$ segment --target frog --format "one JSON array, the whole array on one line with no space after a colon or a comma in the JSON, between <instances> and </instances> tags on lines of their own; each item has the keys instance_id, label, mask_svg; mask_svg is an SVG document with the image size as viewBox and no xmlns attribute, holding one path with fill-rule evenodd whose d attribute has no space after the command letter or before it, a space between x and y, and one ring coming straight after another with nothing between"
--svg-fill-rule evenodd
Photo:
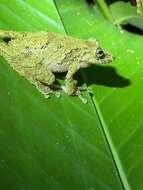
<instances>
[{"instance_id":1,"label":"frog","mask_svg":"<svg viewBox=\"0 0 143 190\"><path fill-rule=\"evenodd\" d=\"M71 36L64 34L52 32L43 31L33 32L23 32L8 30L4 30L0 29L0 40L1 38L0 47L0 56L3 56L11 67L21 75L33 84L45 97L49 97L49 94L53 94L56 92L53 88L56 78L54 73L66 73L65 78L65 83L66 93L70 96L79 94L79 88L75 84L74 79L74 75L79 69L84 68L90 67L92 65L109 63L114 59L112 54L107 51L107 50L102 48L97 40L93 38L86 39L82 39Z\"/></svg>"}]
</instances>

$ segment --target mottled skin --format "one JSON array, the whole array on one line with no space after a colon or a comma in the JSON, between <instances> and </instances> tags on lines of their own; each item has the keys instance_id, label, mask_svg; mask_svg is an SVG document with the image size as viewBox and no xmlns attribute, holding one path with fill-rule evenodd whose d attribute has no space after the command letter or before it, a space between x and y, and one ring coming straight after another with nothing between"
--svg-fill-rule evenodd
<instances>
[{"instance_id":1,"label":"mottled skin","mask_svg":"<svg viewBox=\"0 0 143 190\"><path fill-rule=\"evenodd\" d=\"M66 77L66 88L68 95L73 95L76 93L76 89L74 85L73 76L80 68L88 67L93 64L99 64L106 63L112 61L113 57L107 51L100 48L96 40L91 39L89 40L83 40L79 39L56 33L44 32L19 32L0 30L0 37L2 40L0 44L0 55L4 57L13 68L37 87L44 95L48 95L49 93L53 92L50 87L52 86L55 80L55 76L54 73L67 72Z\"/></svg>"}]
</instances>

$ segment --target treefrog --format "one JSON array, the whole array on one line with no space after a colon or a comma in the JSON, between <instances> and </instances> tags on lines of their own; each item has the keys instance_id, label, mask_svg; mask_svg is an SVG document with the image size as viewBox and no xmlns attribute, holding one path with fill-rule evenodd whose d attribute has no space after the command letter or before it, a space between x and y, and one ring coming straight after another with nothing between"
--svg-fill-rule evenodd
<instances>
[{"instance_id":1,"label":"treefrog","mask_svg":"<svg viewBox=\"0 0 143 190\"><path fill-rule=\"evenodd\" d=\"M85 68L95 64L101 64L110 62L113 60L113 56L105 50L101 48L99 44L95 39L90 39L86 40L76 38L58 33L42 31L40 32L20 32L12 31L0 30L0 36L1 40L0 45L0 55L4 57L7 61L19 74L23 76L33 84L34 84L41 93L45 95L45 97L51 93L55 92L52 88L53 83L54 85L55 77L54 73L66 72L66 78L65 76L66 86L66 90L68 95L75 95L78 89L74 84L73 75L81 68Z\"/></svg>"}]
</instances>

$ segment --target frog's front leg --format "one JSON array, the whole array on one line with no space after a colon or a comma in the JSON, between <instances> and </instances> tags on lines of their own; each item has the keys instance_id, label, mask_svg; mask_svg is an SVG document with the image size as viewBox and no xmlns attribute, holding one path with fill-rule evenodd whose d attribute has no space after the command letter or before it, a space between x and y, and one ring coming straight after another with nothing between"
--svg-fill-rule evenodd
<instances>
[{"instance_id":1,"label":"frog's front leg","mask_svg":"<svg viewBox=\"0 0 143 190\"><path fill-rule=\"evenodd\" d=\"M74 80L73 79L73 75L77 72L79 68L77 64L73 63L74 64L71 64L68 70L66 77L66 88L68 95L73 95L76 89L75 88Z\"/></svg>"}]
</instances>

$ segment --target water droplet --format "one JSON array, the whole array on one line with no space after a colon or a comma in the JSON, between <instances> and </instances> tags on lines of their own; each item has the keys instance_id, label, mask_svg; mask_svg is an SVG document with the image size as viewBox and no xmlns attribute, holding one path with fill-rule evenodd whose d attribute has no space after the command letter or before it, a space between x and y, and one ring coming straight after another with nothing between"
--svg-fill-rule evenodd
<instances>
[{"instance_id":1,"label":"water droplet","mask_svg":"<svg viewBox=\"0 0 143 190\"><path fill-rule=\"evenodd\" d=\"M135 51L131 49L127 49L127 52L132 54L136 52Z\"/></svg>"},{"instance_id":2,"label":"water droplet","mask_svg":"<svg viewBox=\"0 0 143 190\"><path fill-rule=\"evenodd\" d=\"M120 33L123 34L124 34L124 30L120 30Z\"/></svg>"},{"instance_id":3,"label":"water droplet","mask_svg":"<svg viewBox=\"0 0 143 190\"><path fill-rule=\"evenodd\" d=\"M88 21L88 23L87 21L88 25L93 26L95 23L95 21Z\"/></svg>"}]
</instances>

